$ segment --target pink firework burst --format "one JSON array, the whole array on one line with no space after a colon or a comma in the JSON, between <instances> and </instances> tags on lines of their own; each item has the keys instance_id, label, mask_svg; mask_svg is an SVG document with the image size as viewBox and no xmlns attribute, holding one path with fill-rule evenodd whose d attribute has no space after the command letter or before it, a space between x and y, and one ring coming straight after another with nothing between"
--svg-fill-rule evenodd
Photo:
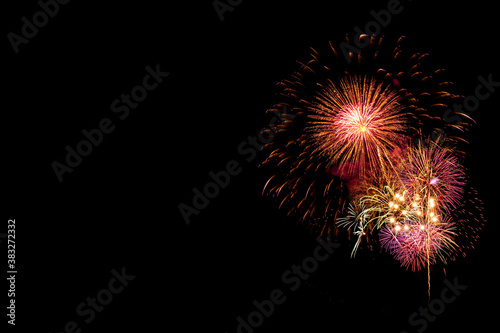
<instances>
[{"instance_id":1,"label":"pink firework burst","mask_svg":"<svg viewBox=\"0 0 500 333\"><path fill-rule=\"evenodd\" d=\"M379 234L381 246L397 259L401 262L401 266L412 269L412 271L418 271L435 263L438 259L444 263L448 255L456 246L453 240L455 236L454 225L449 218L445 218L443 221L430 223L424 219L410 220L406 220L401 223L389 225L387 224L381 229Z\"/></svg>"},{"instance_id":2,"label":"pink firework burst","mask_svg":"<svg viewBox=\"0 0 500 333\"><path fill-rule=\"evenodd\" d=\"M352 75L341 79L338 85L330 81L316 97L315 102L309 107L310 113L307 128L311 133L314 140L316 152L327 160L328 166L338 168L342 176L352 176L354 172L363 174L366 169L377 171L401 140L401 134L405 133L407 126L407 116L401 112L400 97L392 87L383 84L372 78ZM399 140L395 139L399 136Z\"/></svg>"},{"instance_id":3,"label":"pink firework burst","mask_svg":"<svg viewBox=\"0 0 500 333\"><path fill-rule=\"evenodd\" d=\"M459 205L461 200L465 183L465 173L457 158L448 150L429 140L424 141L419 141L415 147L408 150L407 158L403 165L403 170L401 175L401 179L405 188L424 198L433 198L435 204L440 206L444 211L448 213Z\"/></svg>"}]
</instances>

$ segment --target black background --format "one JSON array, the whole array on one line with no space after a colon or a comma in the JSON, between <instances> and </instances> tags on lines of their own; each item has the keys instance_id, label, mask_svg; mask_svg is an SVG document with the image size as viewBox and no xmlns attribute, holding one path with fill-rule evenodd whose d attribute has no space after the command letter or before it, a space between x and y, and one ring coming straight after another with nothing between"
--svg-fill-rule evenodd
<instances>
[{"instance_id":1,"label":"black background","mask_svg":"<svg viewBox=\"0 0 500 333\"><path fill-rule=\"evenodd\" d=\"M296 225L296 217L286 217L276 201L260 196L269 173L257 167L264 154L247 164L237 150L238 145L266 125L265 110L277 102L275 84L297 68L296 61L308 59L309 47L323 47L371 21L370 10L386 9L387 1L353 2L315 1L244 1L221 22L210 0L194 2L105 2L73 1L61 7L58 14L15 54L6 36L3 45L5 74L3 118L4 153L3 223L15 217L17 226L17 330L35 329L40 332L61 332L68 321L76 320L83 332L125 331L236 332L236 318L254 310L252 301L267 299L274 288L286 289L280 275L312 254L315 238ZM409 315L427 303L426 275L407 272L388 256L362 252L357 259L349 259L350 244L345 243L299 290L287 294L287 299L255 332L360 332L368 330L384 332L416 331L408 323ZM430 53L436 67L446 67L459 95L473 95L479 74L499 81L496 6L490 2L423 1L401 2L404 8L381 33L391 38L406 34L411 50ZM488 221L478 248L467 258L447 267L447 276L469 286L425 331L434 332L487 331L498 311L496 195L499 92L494 93L473 115L478 124L466 137L470 141L467 164L473 186L480 191ZM177 208L180 203L191 204L193 187L201 188L209 181L208 172L221 170L232 159L240 161L243 171L187 226ZM117 128L59 184L50 163L64 160L66 144L74 147L82 138L81 130L95 128L102 118L111 118ZM146 66L157 66L171 75L121 122L110 110L111 102L142 82ZM112 268L137 276L89 325L75 313L76 306L108 285ZM4 37L10 31L20 34L22 16L31 17L39 8L35 0L3 5ZM442 271L436 271L432 280L432 298L439 297L444 277Z\"/></svg>"}]
</instances>

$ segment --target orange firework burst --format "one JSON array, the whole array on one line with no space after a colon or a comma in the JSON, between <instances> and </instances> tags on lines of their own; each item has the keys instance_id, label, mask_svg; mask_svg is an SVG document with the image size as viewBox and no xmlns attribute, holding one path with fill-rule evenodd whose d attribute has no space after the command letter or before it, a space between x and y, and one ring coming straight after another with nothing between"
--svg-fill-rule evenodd
<instances>
[{"instance_id":1,"label":"orange firework burst","mask_svg":"<svg viewBox=\"0 0 500 333\"><path fill-rule=\"evenodd\" d=\"M407 120L401 109L399 95L389 86L367 76L363 77L354 75L343 78L338 86L331 82L321 91L317 95L315 101L309 109L312 113L309 117L308 130L310 130L319 154L326 158L330 167L336 165L342 175L351 177L358 170L362 175L367 167L371 170L379 170L382 163L391 153L397 144L396 138L406 131Z\"/></svg>"}]
</instances>

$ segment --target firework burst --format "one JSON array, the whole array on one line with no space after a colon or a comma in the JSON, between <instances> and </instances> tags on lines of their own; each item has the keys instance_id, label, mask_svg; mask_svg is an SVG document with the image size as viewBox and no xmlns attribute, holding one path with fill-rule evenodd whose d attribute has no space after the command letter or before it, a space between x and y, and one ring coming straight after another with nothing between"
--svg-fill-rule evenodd
<instances>
[{"instance_id":1,"label":"firework burst","mask_svg":"<svg viewBox=\"0 0 500 333\"><path fill-rule=\"evenodd\" d=\"M391 173L386 173L378 181L385 185L381 189L375 186L367 189L366 195L359 198L359 205L364 208L355 215L350 208L346 217L338 219L338 225L342 227L349 226L359 220L359 216L365 217L364 228L380 230L379 237L382 248L388 251L407 268L418 270L436 263L437 259L445 263L447 258L453 250L457 250L458 246L454 241L455 235L455 219L449 215L451 209L461 198L464 184L464 173L457 160L452 154L435 143L417 140L416 145L406 147L407 157L400 159L398 163L392 163L393 168ZM360 237L354 248L353 253L359 249ZM427 251L425 257L422 252Z\"/></svg>"},{"instance_id":2,"label":"firework burst","mask_svg":"<svg viewBox=\"0 0 500 333\"><path fill-rule=\"evenodd\" d=\"M367 77L349 76L341 79L338 86L331 82L316 96L315 101L309 109L310 113L307 128L311 133L316 149L323 159L327 161L327 167L337 166L342 177L353 177L355 170L364 175L367 169L373 172L380 169L386 159L397 146L398 140L406 130L407 119L405 114L401 112L400 97L390 86L386 86L372 78Z\"/></svg>"},{"instance_id":3,"label":"firework burst","mask_svg":"<svg viewBox=\"0 0 500 333\"><path fill-rule=\"evenodd\" d=\"M278 124L274 140L265 145L270 155L261 165L273 167L273 174L265 184L263 193L280 198L279 208L286 207L288 214L297 213L302 221L310 224L313 233L339 235L346 229L349 240L355 239L352 256L367 243L371 249L378 247L388 252L407 269L417 271L427 268L430 296L430 266L456 259L460 253L473 248L483 223L481 203L474 190L467 188L465 169L460 162L466 156L461 147L467 142L461 137L472 121L467 115L458 113L464 121L456 124L446 123L438 114L464 98L447 91L451 84L443 78L444 70L428 67L429 54L404 52L405 37L399 38L395 46L387 49L383 37L360 36L369 39L369 45L358 54L350 53L347 63L340 52L332 43L326 52L321 53L313 48L310 60L300 63L300 69L278 84L280 101L268 112L283 113L282 122ZM293 119L287 117L288 111L296 115ZM346 36L346 44L352 45L350 38Z\"/></svg>"},{"instance_id":4,"label":"firework burst","mask_svg":"<svg viewBox=\"0 0 500 333\"><path fill-rule=\"evenodd\" d=\"M419 140L415 148L409 149L407 155L401 175L403 186L414 191L419 191L419 196L431 198L444 208L448 213L460 203L465 183L465 174L464 169L460 164L457 157L449 150L443 148L436 143L429 140Z\"/></svg>"},{"instance_id":5,"label":"firework burst","mask_svg":"<svg viewBox=\"0 0 500 333\"><path fill-rule=\"evenodd\" d=\"M381 246L391 254L406 268L410 268L414 271L418 271L431 265L435 264L438 260L445 263L450 252L455 249L457 245L453 240L454 236L456 235L454 225L448 217L439 222L428 223L425 219L421 218L415 220L407 219L392 225L386 225L380 230L379 234Z\"/></svg>"},{"instance_id":6,"label":"firework burst","mask_svg":"<svg viewBox=\"0 0 500 333\"><path fill-rule=\"evenodd\" d=\"M454 240L456 234L456 228L452 218L446 215L435 199L431 197L422 197L418 193L423 191L406 191L400 183L399 188L387 185L382 189L372 188L368 189L369 195L360 198L358 204L350 207L346 216L338 219L338 226L356 230L358 238L352 252L353 257L362 240L372 237L380 241L381 248L387 251L406 268L410 268L414 271L418 271L439 261L445 263L452 252L459 248Z\"/></svg>"},{"instance_id":7,"label":"firework burst","mask_svg":"<svg viewBox=\"0 0 500 333\"><path fill-rule=\"evenodd\" d=\"M405 37L399 38L396 44L388 47L383 37L369 37L370 43L359 55L352 55L347 63L341 51L332 44L322 52L312 49L309 61L299 62L299 69L279 83L279 102L267 111L272 114L281 113L284 120L277 125L277 132L272 141L264 146L270 155L261 165L272 168L273 176L267 181L263 193L279 198L279 207L291 214L297 213L300 221L309 223L312 232L324 235L338 232L334 222L341 215L357 191L362 195L367 182L373 182L372 174L390 173L393 162L404 155L405 145L418 135L427 136L438 131L446 138L446 143L456 146L464 142L459 135L469 123L448 124L434 114L444 110L447 104L458 102L462 98L447 91L451 84L444 77L444 70L433 68L428 65L429 54L409 53L404 51ZM350 38L346 38L346 44L353 45ZM296 116L292 119L288 118L290 113Z\"/></svg>"}]
</instances>

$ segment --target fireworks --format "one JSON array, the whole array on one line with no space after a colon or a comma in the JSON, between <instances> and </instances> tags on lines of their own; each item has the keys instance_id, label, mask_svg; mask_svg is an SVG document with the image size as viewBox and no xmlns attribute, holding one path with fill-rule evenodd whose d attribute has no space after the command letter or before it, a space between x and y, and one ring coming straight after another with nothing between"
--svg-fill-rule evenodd
<instances>
[{"instance_id":1,"label":"fireworks","mask_svg":"<svg viewBox=\"0 0 500 333\"><path fill-rule=\"evenodd\" d=\"M349 76L340 80L338 87L331 82L316 96L315 101L309 109L310 113L307 128L311 133L317 151L327 161L327 168L339 164L341 175L352 177L356 169L365 174L365 169L378 170L385 159L396 147L398 134L405 132L406 120L399 103L400 97L392 88L367 77Z\"/></svg>"},{"instance_id":2,"label":"fireworks","mask_svg":"<svg viewBox=\"0 0 500 333\"><path fill-rule=\"evenodd\" d=\"M447 150L441 147L436 143L429 140L424 141L419 141L416 147L408 150L407 158L405 161L405 167L401 176L403 184L407 188L422 190L419 194L424 197L432 197L436 204L440 205L448 212L459 204L462 197L463 189L465 182L465 175L463 167L459 163L457 157Z\"/></svg>"},{"instance_id":3,"label":"fireworks","mask_svg":"<svg viewBox=\"0 0 500 333\"><path fill-rule=\"evenodd\" d=\"M380 230L379 235L381 247L386 250L401 262L402 266L417 271L436 262L437 258L446 263L446 257L456 246L454 240L454 224L451 219L444 214L442 209L434 197L423 197L418 194L410 194L422 191L394 192L389 186L383 192L373 189L377 193L360 199L371 206L365 210L375 216L372 220L376 226Z\"/></svg>"},{"instance_id":4,"label":"fireworks","mask_svg":"<svg viewBox=\"0 0 500 333\"><path fill-rule=\"evenodd\" d=\"M261 165L272 168L273 174L266 183L264 193L279 198L279 207L297 215L300 221L310 224L312 231L323 235L336 232L335 220L340 217L351 199L364 194L366 187L364 183L377 181L370 178L371 174L385 174L389 177L394 164L404 157L405 148L412 139L419 136L429 136L437 130L446 138L445 143L451 146L463 143L459 134L469 125L463 122L451 125L433 115L449 103L457 102L461 97L446 91L450 84L444 77L444 70L426 66L427 54L413 54L403 52L404 37L399 38L396 44L391 47L380 37L371 37L369 45L347 63L340 51L331 45L322 52L312 49L310 60L299 62L300 68L278 84L279 90L279 102L267 111L272 114L283 113L282 122L276 124L277 132L272 141L264 146L270 155ZM353 45L348 37L346 43ZM289 120L289 114L296 116ZM334 218L322 218L330 215Z\"/></svg>"},{"instance_id":5,"label":"fireworks","mask_svg":"<svg viewBox=\"0 0 500 333\"><path fill-rule=\"evenodd\" d=\"M474 249L479 239L479 234L483 227L485 220L482 212L483 210L483 202L478 198L478 194L476 190L466 185L464 192L464 197L461 203L451 214L456 227L456 235L455 240L460 246L453 251L450 255L451 261L461 257L465 257L468 252Z\"/></svg>"},{"instance_id":6,"label":"fireworks","mask_svg":"<svg viewBox=\"0 0 500 333\"><path fill-rule=\"evenodd\" d=\"M350 62L346 62L339 51L330 44L330 49L323 54L312 48L310 61L300 63L300 69L280 83L280 102L268 111L274 112L289 111L297 115L292 119L285 119L278 125L275 139L266 145L269 155L262 165L273 167L273 174L264 186L264 193L280 198L280 208L285 206L289 214L298 213L300 220L310 225L312 231L321 234L339 234L346 230L349 239L355 238L352 256L365 244L385 250L407 269L418 271L426 268L429 276L431 265L454 260L474 246L483 222L481 202L466 181L466 170L461 163L465 155L463 134L470 124L466 122L447 124L438 115L462 97L446 91L451 84L443 78L444 69L432 69L426 65L429 54L405 53L403 43L405 38L401 37L393 48L386 49L383 38L370 37L370 44L358 55L350 54ZM460 118L470 122L469 116Z\"/></svg>"},{"instance_id":7,"label":"fireworks","mask_svg":"<svg viewBox=\"0 0 500 333\"><path fill-rule=\"evenodd\" d=\"M436 263L437 259L445 263L450 251L457 247L453 239L455 235L453 223L447 218L441 222L426 223L425 219L407 220L390 225L386 225L381 229L379 234L381 246L393 255L395 259L400 261L402 266L417 271Z\"/></svg>"},{"instance_id":8,"label":"fireworks","mask_svg":"<svg viewBox=\"0 0 500 333\"><path fill-rule=\"evenodd\" d=\"M399 160L399 163L392 163L392 170L376 182L386 184L382 188L370 187L366 190L366 195L360 197L357 204L350 206L346 216L338 219L338 226L350 229L354 227L363 229L365 238L371 237L374 230L379 230L378 236L381 247L390 253L405 267L417 271L430 266L438 261L446 263L448 258L455 257L455 252L462 252L462 247L455 242L458 235L462 237L472 230L478 230L469 228L471 215L465 215L465 203L460 204L461 209L456 209L461 201L465 183L464 172L457 159L450 151L444 149L434 142L418 140L414 146L407 146L406 157ZM353 250L353 256L359 247L362 237L358 232L358 238ZM357 210L353 207L363 207ZM369 228L370 234L365 233Z\"/></svg>"}]
</instances>

